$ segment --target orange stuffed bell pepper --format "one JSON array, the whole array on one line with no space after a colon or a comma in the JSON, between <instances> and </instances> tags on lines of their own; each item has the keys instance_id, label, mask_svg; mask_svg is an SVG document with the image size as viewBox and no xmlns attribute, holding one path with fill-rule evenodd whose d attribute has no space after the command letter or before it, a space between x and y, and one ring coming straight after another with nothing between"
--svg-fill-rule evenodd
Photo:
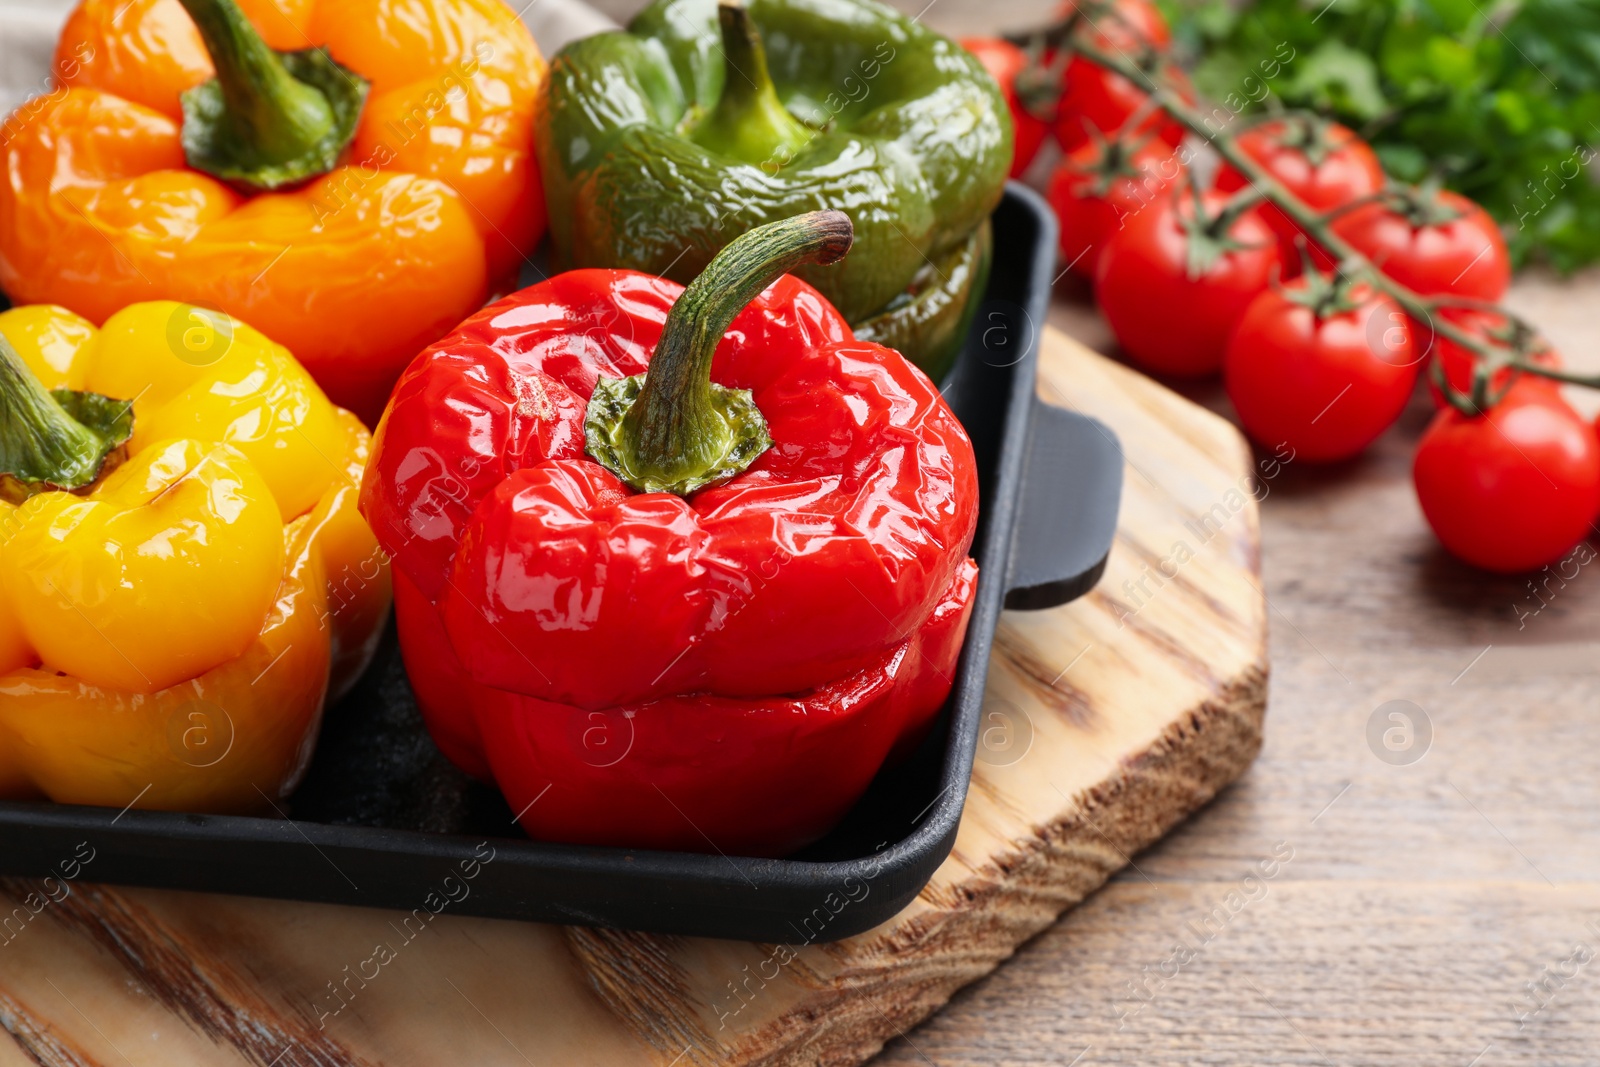
<instances>
[{"instance_id":1,"label":"orange stuffed bell pepper","mask_svg":"<svg viewBox=\"0 0 1600 1067\"><path fill-rule=\"evenodd\" d=\"M352 413L335 408L284 348L230 317L171 301L133 305L110 316L101 330L59 306L27 306L0 313L0 798L176 810L245 811L265 809L295 787L308 761L325 702L351 685L372 656L390 601L389 568L355 502L370 437Z\"/></svg>"},{"instance_id":2,"label":"orange stuffed bell pepper","mask_svg":"<svg viewBox=\"0 0 1600 1067\"><path fill-rule=\"evenodd\" d=\"M237 315L293 352L335 402L374 422L398 373L415 353L483 304L492 287L509 280L544 229L544 198L532 157L531 110L546 69L530 34L503 0L84 0L68 20L58 45L56 70L62 87L21 107L8 123L0 190L0 285L16 303L58 303L98 323L135 301L172 297Z\"/></svg>"}]
</instances>

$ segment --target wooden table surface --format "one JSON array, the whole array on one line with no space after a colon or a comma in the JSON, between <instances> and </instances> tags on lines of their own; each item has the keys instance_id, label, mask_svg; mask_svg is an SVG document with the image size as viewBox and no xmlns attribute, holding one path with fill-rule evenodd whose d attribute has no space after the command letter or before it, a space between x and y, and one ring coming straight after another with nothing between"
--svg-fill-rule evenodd
<instances>
[{"instance_id":1,"label":"wooden table surface","mask_svg":"<svg viewBox=\"0 0 1600 1067\"><path fill-rule=\"evenodd\" d=\"M1458 564L1436 546L1409 483L1411 453L1433 410L1422 394L1365 458L1329 469L1290 465L1268 485L1262 508L1263 574L1269 605L1271 676L1265 748L1243 779L990 976L966 988L929 1021L888 1046L874 1064L967 1065L1369 1065L1477 1067L1600 1063L1600 755L1600 559L1591 548L1539 580L1492 577ZM1518 277L1508 302L1548 334L1570 365L1600 373L1600 270L1565 281L1532 271ZM947 34L977 34L1044 23L1056 4L1020 0L889 0ZM1398 699L1419 707L1432 733L1423 755L1407 765L1380 760L1367 738L1377 708ZM1061 282L1051 321L1098 351L1116 349L1082 285ZM1278 850L1293 856L1264 886L1245 876ZM1219 385L1178 388L1217 411L1231 414ZM1587 415L1600 408L1600 394L1568 393ZM619 19L637 0L600 0Z\"/></svg>"},{"instance_id":2,"label":"wooden table surface","mask_svg":"<svg viewBox=\"0 0 1600 1067\"><path fill-rule=\"evenodd\" d=\"M1541 583L1485 576L1453 562L1433 543L1409 484L1409 455L1430 411L1421 397L1366 458L1328 470L1291 464L1268 485L1263 510L1264 578L1270 605L1272 676L1265 751L1239 783L991 975L961 992L936 1017L890 1045L875 1063L936 1065L1273 1064L1474 1067L1595 1064L1600 1036L1600 672L1600 564L1587 552ZM1568 282L1520 277L1511 301L1550 334L1572 364L1600 369L1600 274ZM1044 20L1050 5L1012 0L933 0L923 17L942 31L964 33ZM1368 738L1375 711L1392 700L1420 708L1411 751L1394 755ZM1111 347L1083 292L1064 282L1052 320L1093 347ZM1246 877L1262 860L1284 859L1271 882ZM1189 395L1226 411L1219 389L1200 388ZM599 6L625 17L634 0L612 0ZM927 0L898 0L903 8L922 11Z\"/></svg>"},{"instance_id":3,"label":"wooden table surface","mask_svg":"<svg viewBox=\"0 0 1600 1067\"><path fill-rule=\"evenodd\" d=\"M938 1065L1402 1065L1412 1067L1593 1064L1600 1061L1600 622L1600 562L1589 548L1540 582L1487 576L1456 563L1438 548L1419 511L1409 478L1410 456L1432 410L1422 395L1366 458L1330 469L1291 465L1269 484L1261 512L1272 669L1265 750L1242 780L987 978L961 991L941 1013L888 1047L875 1064ZM1565 282L1536 274L1519 276L1509 303L1546 331L1572 365L1600 371L1600 271ZM1368 742L1368 722L1380 706L1399 699L1419 706L1432 730L1424 755L1407 765L1382 761ZM1048 6L1006 0L935 0L924 19L949 33L971 33L1044 20ZM1115 349L1084 289L1061 283L1052 321L1094 348ZM1293 854L1272 882L1245 881L1247 873L1276 850ZM1228 412L1219 386L1183 390L1214 409ZM898 0L914 12L927 0Z\"/></svg>"},{"instance_id":4,"label":"wooden table surface","mask_svg":"<svg viewBox=\"0 0 1600 1067\"><path fill-rule=\"evenodd\" d=\"M1265 749L1243 779L990 976L961 992L934 1018L885 1050L881 1064L1055 1064L1404 1065L1410 1067L1595 1064L1600 1038L1600 902L1600 564L1589 547L1538 581L1485 576L1455 562L1438 549L1420 513L1409 480L1410 456L1432 408L1421 395L1366 458L1334 468L1288 467L1267 486L1262 511L1264 585L1269 601L1271 676ZM1519 278L1511 303L1544 327L1574 365L1600 370L1600 274L1566 283L1538 277ZM1428 720L1399 765L1379 758L1369 740L1369 722L1380 705L1411 701ZM1093 347L1114 348L1083 292L1063 284L1052 319ZM1293 854L1271 882L1245 881L1245 874L1276 852ZM1219 387L1186 390L1218 411L1227 409Z\"/></svg>"}]
</instances>

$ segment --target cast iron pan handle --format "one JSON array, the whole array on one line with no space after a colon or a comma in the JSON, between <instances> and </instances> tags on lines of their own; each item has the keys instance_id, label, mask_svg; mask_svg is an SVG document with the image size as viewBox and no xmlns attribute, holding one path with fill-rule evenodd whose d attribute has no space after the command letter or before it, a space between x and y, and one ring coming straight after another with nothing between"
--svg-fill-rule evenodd
<instances>
[{"instance_id":1,"label":"cast iron pan handle","mask_svg":"<svg viewBox=\"0 0 1600 1067\"><path fill-rule=\"evenodd\" d=\"M1123 477L1123 457L1120 443L1109 427L1090 417L1035 400L1028 456L1022 485L1020 511L1014 534L1004 606L1009 609L1034 610L1059 606L1087 593L1103 574L1116 529Z\"/></svg>"}]
</instances>

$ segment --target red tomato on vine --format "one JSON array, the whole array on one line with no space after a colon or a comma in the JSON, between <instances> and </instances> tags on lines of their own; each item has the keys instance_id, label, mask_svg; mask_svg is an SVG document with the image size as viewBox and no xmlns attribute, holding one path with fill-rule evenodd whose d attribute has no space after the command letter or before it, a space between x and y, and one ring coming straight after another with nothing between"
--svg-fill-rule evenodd
<instances>
[{"instance_id":1,"label":"red tomato on vine","mask_svg":"<svg viewBox=\"0 0 1600 1067\"><path fill-rule=\"evenodd\" d=\"M1064 150L1070 152L1091 139L1091 129L1107 136L1132 136L1152 132L1175 148L1184 139L1184 128L1164 112L1149 107L1146 89L1075 54L1066 65L1054 134ZM1169 24L1150 0L1085 0L1077 3L1069 2L1060 9L1063 19L1077 13L1090 25L1090 43L1101 50L1137 57L1147 51L1163 54L1171 45ZM1175 84L1185 99L1192 102L1195 96L1186 76L1180 68L1170 67L1164 72ZM1145 115L1130 128L1128 121L1143 109Z\"/></svg>"},{"instance_id":2,"label":"red tomato on vine","mask_svg":"<svg viewBox=\"0 0 1600 1067\"><path fill-rule=\"evenodd\" d=\"M1201 194L1181 188L1131 217L1105 244L1096 272L1095 298L1125 353L1142 367L1163 374L1194 377L1219 371L1230 335L1251 301L1267 288L1281 267L1275 236L1255 208L1211 190Z\"/></svg>"},{"instance_id":3,"label":"red tomato on vine","mask_svg":"<svg viewBox=\"0 0 1600 1067\"><path fill-rule=\"evenodd\" d=\"M1146 45L1159 51L1166 51L1171 46L1171 30L1166 19L1151 0L1067 0L1057 10L1057 20L1065 20L1076 14L1082 16L1094 32L1097 45L1131 53Z\"/></svg>"},{"instance_id":4,"label":"red tomato on vine","mask_svg":"<svg viewBox=\"0 0 1600 1067\"><path fill-rule=\"evenodd\" d=\"M1383 190L1387 178L1374 151L1347 127L1309 115L1297 115L1271 120L1249 128L1238 136L1236 146L1309 207L1320 213L1340 208ZM1261 212L1280 239L1286 267L1298 273L1300 260L1295 241L1305 234L1298 224L1270 203ZM1242 189L1248 182L1240 172L1224 163L1214 183L1220 191ZM1318 268L1327 271L1335 261L1312 242L1309 246Z\"/></svg>"},{"instance_id":5,"label":"red tomato on vine","mask_svg":"<svg viewBox=\"0 0 1600 1067\"><path fill-rule=\"evenodd\" d=\"M1298 457L1313 462L1333 462L1357 455L1397 419L1410 397L1418 371L1418 358L1405 317L1396 301L1364 284L1349 285L1313 271L1283 287L1264 291L1251 302L1230 339L1224 363L1224 384L1244 428L1251 437L1267 447L1289 446Z\"/></svg>"},{"instance_id":6,"label":"red tomato on vine","mask_svg":"<svg viewBox=\"0 0 1600 1067\"><path fill-rule=\"evenodd\" d=\"M1095 65L1080 56L1074 56L1066 66L1061 100L1054 129L1057 140L1065 151L1070 152L1088 141L1095 131L1106 136L1132 137L1152 134L1175 149L1185 137L1184 127L1164 112L1149 105L1149 94L1126 78ZM1195 96L1186 75L1172 67L1167 74L1185 101L1193 103Z\"/></svg>"},{"instance_id":7,"label":"red tomato on vine","mask_svg":"<svg viewBox=\"0 0 1600 1067\"><path fill-rule=\"evenodd\" d=\"M1495 221L1476 203L1451 191L1408 188L1378 202L1355 209L1331 222L1333 232L1365 255L1387 275L1422 295L1452 295L1493 303L1503 296L1511 280L1507 245Z\"/></svg>"},{"instance_id":8,"label":"red tomato on vine","mask_svg":"<svg viewBox=\"0 0 1600 1067\"><path fill-rule=\"evenodd\" d=\"M1595 432L1597 436L1597 440L1600 440L1600 415L1597 416L1591 427ZM1597 513L1595 521L1595 525L1600 527L1600 495L1597 495Z\"/></svg>"},{"instance_id":9,"label":"red tomato on vine","mask_svg":"<svg viewBox=\"0 0 1600 1067\"><path fill-rule=\"evenodd\" d=\"M1096 140L1080 147L1063 159L1051 175L1046 195L1059 221L1059 247L1064 261L1078 275L1092 279L1106 240L1138 213L1165 196L1183 168L1170 148L1158 140L1132 148L1128 142Z\"/></svg>"},{"instance_id":10,"label":"red tomato on vine","mask_svg":"<svg viewBox=\"0 0 1600 1067\"><path fill-rule=\"evenodd\" d=\"M1540 337L1531 336L1519 322L1497 311L1467 306L1446 306L1439 309L1438 316L1472 336L1509 349L1525 351L1530 362L1553 368L1562 367L1561 357ZM1434 333L1433 338L1433 355L1447 381L1458 393L1469 394L1472 387L1475 359L1468 350L1442 334ZM1522 379L1529 387L1559 390L1559 385L1551 379L1525 374ZM1504 387L1512 372L1510 368L1500 368L1490 378L1490 389L1497 392ZM1447 403L1443 394L1429 375L1429 390L1436 407L1445 407ZM1427 325L1418 328L1422 343L1426 343Z\"/></svg>"},{"instance_id":11,"label":"red tomato on vine","mask_svg":"<svg viewBox=\"0 0 1600 1067\"><path fill-rule=\"evenodd\" d=\"M1439 412L1421 440L1414 460L1413 478L1423 513L1446 549L1467 562L1490 571L1510 574L1534 569L1561 559L1589 533L1600 494L1600 445L1594 428L1553 391L1530 386L1526 378L1513 384L1504 398L1487 415L1468 416L1452 407Z\"/></svg>"}]
</instances>

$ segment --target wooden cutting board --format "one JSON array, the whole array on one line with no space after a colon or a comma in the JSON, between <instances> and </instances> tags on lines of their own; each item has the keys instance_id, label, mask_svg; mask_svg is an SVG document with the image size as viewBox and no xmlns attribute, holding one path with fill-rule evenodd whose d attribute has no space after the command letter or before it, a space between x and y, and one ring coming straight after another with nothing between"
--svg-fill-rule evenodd
<instances>
[{"instance_id":1,"label":"wooden cutting board","mask_svg":"<svg viewBox=\"0 0 1600 1067\"><path fill-rule=\"evenodd\" d=\"M1047 329L1040 387L1046 400L1093 414L1117 430L1128 460L1120 528L1105 577L1093 594L1060 609L1004 616L990 670L984 739L954 851L912 906L878 930L832 945L774 946L440 916L419 931L397 912L82 885L39 910L0 914L0 1028L0 1067L16 1065L418 1065L855 1064L935 1010L958 988L984 974L1240 775L1260 749L1267 671L1254 480L1271 478L1227 422ZM1 911L17 905L38 885L12 880L0 892Z\"/></svg>"}]
</instances>

